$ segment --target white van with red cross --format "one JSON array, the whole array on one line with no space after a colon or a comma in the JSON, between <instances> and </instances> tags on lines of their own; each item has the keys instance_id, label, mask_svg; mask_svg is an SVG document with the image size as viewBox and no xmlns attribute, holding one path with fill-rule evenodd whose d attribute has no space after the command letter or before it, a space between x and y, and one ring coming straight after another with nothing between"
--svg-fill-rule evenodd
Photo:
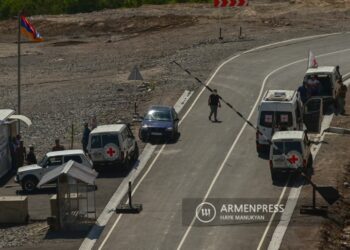
<instances>
[{"instance_id":1,"label":"white van with red cross","mask_svg":"<svg viewBox=\"0 0 350 250\"><path fill-rule=\"evenodd\" d=\"M271 141L273 146L271 146L269 160L270 158L270 165L271 177L274 182L277 179L279 174L283 172L295 172L298 168L302 168L304 172L309 174L312 172L312 168L313 160L310 148L310 144L311 144L305 131L277 131L273 136Z\"/></svg>"},{"instance_id":2,"label":"white van with red cross","mask_svg":"<svg viewBox=\"0 0 350 250\"><path fill-rule=\"evenodd\" d=\"M297 91L289 90L267 90L258 108L258 114L257 127L260 132L264 134L264 137L258 133L256 135L256 144L258 153L268 153L270 148L268 140L271 140L274 132L284 130L304 130L303 121L303 105L300 99Z\"/></svg>"},{"instance_id":3,"label":"white van with red cross","mask_svg":"<svg viewBox=\"0 0 350 250\"><path fill-rule=\"evenodd\" d=\"M139 151L137 143L133 134L128 124L112 124L110 125L102 125L97 127L90 132L88 145L87 147L89 156L93 163L95 167L100 166L113 165L120 166L124 166L128 167L133 162L137 160L139 155Z\"/></svg>"}]
</instances>

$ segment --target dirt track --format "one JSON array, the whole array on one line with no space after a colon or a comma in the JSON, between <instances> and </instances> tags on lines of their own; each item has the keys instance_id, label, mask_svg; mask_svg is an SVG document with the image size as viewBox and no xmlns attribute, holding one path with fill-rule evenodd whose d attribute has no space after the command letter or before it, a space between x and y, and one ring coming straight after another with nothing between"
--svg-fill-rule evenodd
<instances>
[{"instance_id":1,"label":"dirt track","mask_svg":"<svg viewBox=\"0 0 350 250\"><path fill-rule=\"evenodd\" d=\"M180 5L146 6L136 9L109 10L87 14L33 17L32 22L46 40L42 44L22 44L22 68L23 102L22 113L30 117L35 125L23 131L25 143L35 145L39 157L48 151L55 138L61 138L64 144L69 145L71 124L75 124L75 146L80 148L81 124L96 114L99 124L115 122L120 119L131 121L135 101L137 101L141 115L150 104L173 104L179 95L186 89L197 89L196 83L172 64L171 60L177 60L201 79L205 80L220 62L235 53L273 41L316 34L343 31L347 27L349 7L341 2L325 1L311 1L306 5L298 1L253 1L249 7L242 9L229 9L220 11L209 5ZM16 20L0 21L0 108L16 108L17 59L16 54ZM150 83L147 88L139 88L140 82L127 82L128 74L134 65L139 65L145 81ZM223 30L223 40L218 40L218 32L220 25ZM41 243L43 235L34 233L33 237ZM243 27L243 38L238 38L239 25Z\"/></svg>"}]
</instances>

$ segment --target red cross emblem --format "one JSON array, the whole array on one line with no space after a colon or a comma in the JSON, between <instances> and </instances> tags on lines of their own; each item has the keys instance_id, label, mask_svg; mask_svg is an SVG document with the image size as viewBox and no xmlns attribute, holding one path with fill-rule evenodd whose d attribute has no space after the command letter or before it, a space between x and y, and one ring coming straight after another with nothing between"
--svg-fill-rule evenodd
<instances>
[{"instance_id":1,"label":"red cross emblem","mask_svg":"<svg viewBox=\"0 0 350 250\"><path fill-rule=\"evenodd\" d=\"M106 153L111 157L117 152L112 148L111 147L109 148L108 149Z\"/></svg>"},{"instance_id":2,"label":"red cross emblem","mask_svg":"<svg viewBox=\"0 0 350 250\"><path fill-rule=\"evenodd\" d=\"M293 154L291 158L288 159L289 162L294 165L299 159L300 158L295 157L297 156Z\"/></svg>"}]
</instances>

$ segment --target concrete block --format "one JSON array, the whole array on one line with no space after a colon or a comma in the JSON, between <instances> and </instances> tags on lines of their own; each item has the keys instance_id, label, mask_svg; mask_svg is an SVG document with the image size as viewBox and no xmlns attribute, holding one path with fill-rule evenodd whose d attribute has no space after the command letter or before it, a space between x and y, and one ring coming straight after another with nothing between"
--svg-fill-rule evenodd
<instances>
[{"instance_id":1,"label":"concrete block","mask_svg":"<svg viewBox=\"0 0 350 250\"><path fill-rule=\"evenodd\" d=\"M28 217L28 200L27 196L0 196L0 223L13 224L20 224L27 223Z\"/></svg>"}]
</instances>

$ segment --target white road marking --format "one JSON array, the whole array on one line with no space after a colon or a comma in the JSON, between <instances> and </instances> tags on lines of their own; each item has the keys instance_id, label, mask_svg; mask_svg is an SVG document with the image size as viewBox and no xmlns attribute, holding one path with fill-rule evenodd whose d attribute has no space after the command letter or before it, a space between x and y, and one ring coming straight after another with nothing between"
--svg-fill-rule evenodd
<instances>
[{"instance_id":1,"label":"white road marking","mask_svg":"<svg viewBox=\"0 0 350 250\"><path fill-rule=\"evenodd\" d=\"M229 62L237 58L242 55L252 52L271 47L278 45L287 44L293 42L297 42L311 40L315 38L318 38L336 35L342 34L338 32L339 33L334 33L326 34L296 38L278 42L265 45L254 48L241 53L236 55L221 63L207 82L206 85L209 85L212 80L223 66ZM187 116L197 102L200 97L206 88L204 86L184 115L179 123L179 127L183 121ZM120 214L117 218L112 227L107 234L105 238L102 242L98 249L101 250L107 241L113 230L120 220L122 215ZM141 182L147 175L150 170L154 165L155 161L153 161L148 170L144 174L141 179L138 183L133 192L134 193ZM92 240L94 241L90 241L90 244L84 244L84 248L80 247L81 250L90 249L94 246L96 240ZM165 146L164 144L155 158L155 159L159 157L163 150ZM89 241L89 238L84 239Z\"/></svg>"},{"instance_id":2,"label":"white road marking","mask_svg":"<svg viewBox=\"0 0 350 250\"><path fill-rule=\"evenodd\" d=\"M293 213L299 196L302 188L302 184L299 188L291 188L285 208L285 210L282 215L280 221L275 230L268 247L268 250L275 250L279 249ZM317 138L320 142L324 140L325 134L323 131L329 127L333 118L333 114L324 117L321 128L321 137L320 134ZM317 144L319 145L313 145L311 152L313 152L313 159L315 159L317 154L321 147L322 143ZM343 83L349 85L350 83L350 79ZM350 73L348 73L342 76L344 77L348 76Z\"/></svg>"}]
</instances>

